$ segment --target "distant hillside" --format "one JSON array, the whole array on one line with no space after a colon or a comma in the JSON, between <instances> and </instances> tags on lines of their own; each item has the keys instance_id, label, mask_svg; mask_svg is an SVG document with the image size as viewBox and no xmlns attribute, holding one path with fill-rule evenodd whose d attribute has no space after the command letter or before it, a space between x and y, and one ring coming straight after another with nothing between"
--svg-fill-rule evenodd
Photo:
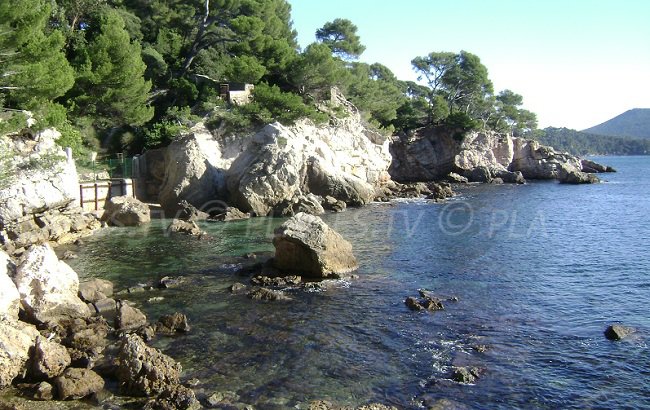
<instances>
[{"instance_id":1,"label":"distant hillside","mask_svg":"<svg viewBox=\"0 0 650 410\"><path fill-rule=\"evenodd\" d=\"M623 137L619 137L605 136L563 128L554 128L550 127L543 130L538 130L531 137L536 140L545 145L549 145L560 151L565 151L575 155L583 156L588 155L650 155L650 139L635 139Z\"/></svg>"},{"instance_id":2,"label":"distant hillside","mask_svg":"<svg viewBox=\"0 0 650 410\"><path fill-rule=\"evenodd\" d=\"M643 109L636 108L619 115L603 123L585 130L584 132L601 135L630 137L639 138L646 138L650 139L650 108Z\"/></svg>"}]
</instances>

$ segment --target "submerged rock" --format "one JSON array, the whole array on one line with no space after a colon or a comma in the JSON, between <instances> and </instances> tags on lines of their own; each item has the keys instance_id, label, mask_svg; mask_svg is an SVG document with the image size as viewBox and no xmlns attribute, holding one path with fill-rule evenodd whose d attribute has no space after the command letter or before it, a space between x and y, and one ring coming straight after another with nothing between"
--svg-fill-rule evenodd
<instances>
[{"instance_id":1,"label":"submerged rock","mask_svg":"<svg viewBox=\"0 0 650 410\"><path fill-rule=\"evenodd\" d=\"M426 290L420 289L419 291L421 298L420 300L415 297L408 297L405 299L405 303L408 308L415 311L426 310L431 311L444 310L444 306L441 300L430 292Z\"/></svg>"},{"instance_id":2,"label":"submerged rock","mask_svg":"<svg viewBox=\"0 0 650 410\"><path fill-rule=\"evenodd\" d=\"M247 289L247 286L241 283L234 283L229 287L229 291L232 293L238 293L243 291Z\"/></svg>"},{"instance_id":3,"label":"submerged rock","mask_svg":"<svg viewBox=\"0 0 650 410\"><path fill-rule=\"evenodd\" d=\"M287 301L292 299L283 292L278 290L274 290L261 287L256 287L247 293L247 297L254 300L273 301Z\"/></svg>"},{"instance_id":4,"label":"submerged rock","mask_svg":"<svg viewBox=\"0 0 650 410\"><path fill-rule=\"evenodd\" d=\"M156 324L155 329L156 333L162 333L168 335L173 335L177 333L188 333L191 329L188 319L185 315L179 312L175 312L174 314L162 316Z\"/></svg>"},{"instance_id":5,"label":"submerged rock","mask_svg":"<svg viewBox=\"0 0 650 410\"><path fill-rule=\"evenodd\" d=\"M618 324L614 324L607 327L604 333L606 338L610 340L616 341L621 340L632 334L636 332L634 328Z\"/></svg>"},{"instance_id":6,"label":"submerged rock","mask_svg":"<svg viewBox=\"0 0 650 410\"><path fill-rule=\"evenodd\" d=\"M476 367L460 367L454 369L452 375L452 379L457 382L463 384L472 384L476 382L476 380L480 377L481 373L481 369Z\"/></svg>"},{"instance_id":7,"label":"submerged rock","mask_svg":"<svg viewBox=\"0 0 650 410\"><path fill-rule=\"evenodd\" d=\"M107 222L112 225L117 226L139 226L150 222L150 209L146 204L133 197L127 196L111 197L105 204L105 208L102 220Z\"/></svg>"},{"instance_id":8,"label":"submerged rock","mask_svg":"<svg viewBox=\"0 0 650 410\"><path fill-rule=\"evenodd\" d=\"M273 243L276 249L273 261L273 266L283 272L289 273L294 272L303 276L317 278L323 278L336 277L340 274L348 273L357 269L358 265L353 253L351 244L335 231L328 226L318 217L300 212L280 226L275 232Z\"/></svg>"}]
</instances>

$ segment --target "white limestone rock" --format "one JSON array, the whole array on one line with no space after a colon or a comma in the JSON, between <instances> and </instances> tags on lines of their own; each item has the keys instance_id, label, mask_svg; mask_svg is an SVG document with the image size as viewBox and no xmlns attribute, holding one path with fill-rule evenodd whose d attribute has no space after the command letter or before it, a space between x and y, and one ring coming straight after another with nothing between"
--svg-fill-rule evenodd
<instances>
[{"instance_id":1,"label":"white limestone rock","mask_svg":"<svg viewBox=\"0 0 650 410\"><path fill-rule=\"evenodd\" d=\"M15 267L9 256L4 251L0 250L0 320L17 320L20 306L20 295L14 283L11 278L13 276Z\"/></svg>"},{"instance_id":2,"label":"white limestone rock","mask_svg":"<svg viewBox=\"0 0 650 410\"><path fill-rule=\"evenodd\" d=\"M47 243L29 249L17 269L14 281L20 295L22 307L31 319L41 322L55 321L63 317L79 318L91 316L90 308L78 297L79 281L77 273L63 261L59 261L55 253Z\"/></svg>"}]
</instances>

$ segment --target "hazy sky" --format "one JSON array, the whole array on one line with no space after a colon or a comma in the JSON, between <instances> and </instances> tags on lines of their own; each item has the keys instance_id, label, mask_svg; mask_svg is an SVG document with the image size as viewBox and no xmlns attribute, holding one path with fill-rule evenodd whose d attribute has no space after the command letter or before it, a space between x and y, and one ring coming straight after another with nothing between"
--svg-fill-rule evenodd
<instances>
[{"instance_id":1,"label":"hazy sky","mask_svg":"<svg viewBox=\"0 0 650 410\"><path fill-rule=\"evenodd\" d=\"M632 108L650 108L650 0L545 0L541 1L505 0L289 0L292 6L292 15L300 44L304 47L315 40L314 32L325 23L338 17L349 19L358 26L358 32L366 49L360 60L369 63L379 62L387 66L401 79L416 79L410 63L413 58L434 51L467 51L479 56L486 67L497 92L506 88L522 94L526 108L537 113L540 127L554 126L581 129L596 125Z\"/></svg>"}]
</instances>

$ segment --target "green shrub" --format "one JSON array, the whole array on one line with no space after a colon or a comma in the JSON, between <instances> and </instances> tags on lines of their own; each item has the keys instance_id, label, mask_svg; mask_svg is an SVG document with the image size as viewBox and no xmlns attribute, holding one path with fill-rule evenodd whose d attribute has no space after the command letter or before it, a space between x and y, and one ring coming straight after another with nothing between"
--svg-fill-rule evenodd
<instances>
[{"instance_id":1,"label":"green shrub","mask_svg":"<svg viewBox=\"0 0 650 410\"><path fill-rule=\"evenodd\" d=\"M187 128L177 122L167 120L163 120L152 125L149 129L144 132L144 142L145 148L151 149L169 145L175 138L181 135Z\"/></svg>"},{"instance_id":2,"label":"green shrub","mask_svg":"<svg viewBox=\"0 0 650 410\"><path fill-rule=\"evenodd\" d=\"M8 134L17 132L27 127L27 116L23 112L17 111L7 111L5 112L0 112L0 136Z\"/></svg>"},{"instance_id":3,"label":"green shrub","mask_svg":"<svg viewBox=\"0 0 650 410\"><path fill-rule=\"evenodd\" d=\"M328 119L327 115L318 111L313 107L306 105L300 96L292 93L281 91L279 87L274 85L270 86L264 82L255 87L253 94L254 102L250 104L240 107L243 111L248 111L250 115L256 117L257 122L266 123L277 121L286 125L292 125L299 119L304 118L308 118L317 123L322 123Z\"/></svg>"}]
</instances>

